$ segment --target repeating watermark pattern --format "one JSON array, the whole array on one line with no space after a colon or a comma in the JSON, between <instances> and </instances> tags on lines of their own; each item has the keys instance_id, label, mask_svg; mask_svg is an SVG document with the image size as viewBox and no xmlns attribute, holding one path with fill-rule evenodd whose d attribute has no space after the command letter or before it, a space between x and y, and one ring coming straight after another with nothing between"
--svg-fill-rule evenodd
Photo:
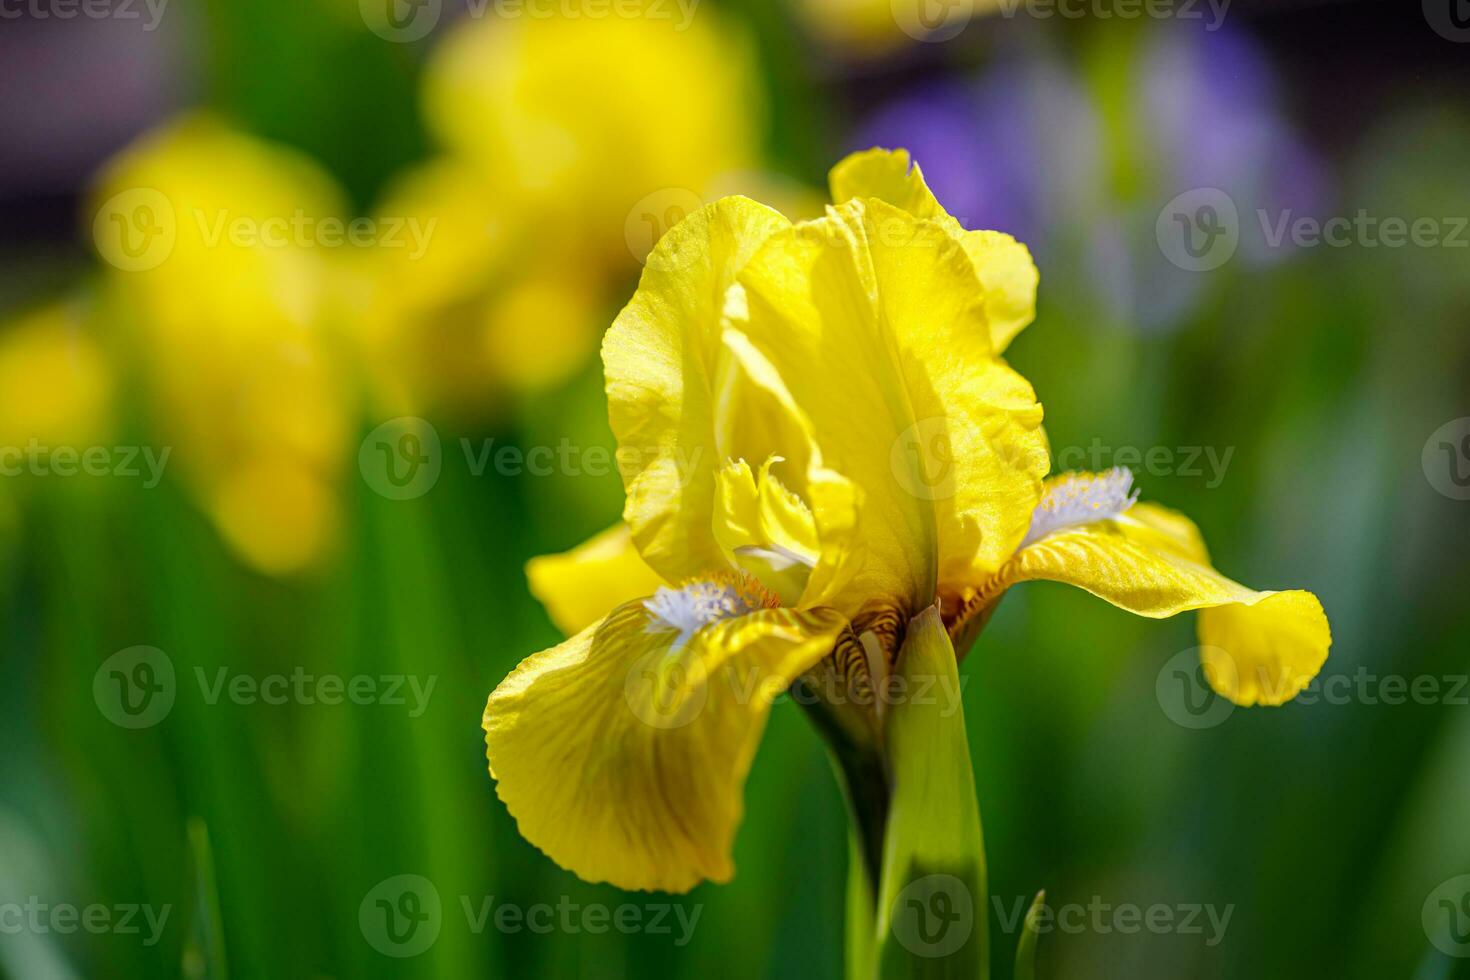
<instances>
[{"instance_id":1,"label":"repeating watermark pattern","mask_svg":"<svg viewBox=\"0 0 1470 980\"><path fill-rule=\"evenodd\" d=\"M1247 231L1261 250L1329 248L1397 249L1408 247L1426 249L1458 249L1470 247L1470 216L1423 216L1376 215L1362 208L1354 213L1323 218L1300 214L1291 208L1255 208L1255 227L1244 227L1236 202L1225 191L1211 187L1191 189L1173 198L1161 209L1156 222L1156 236L1161 252L1172 264L1189 272L1207 272L1225 265L1235 254Z\"/></svg>"},{"instance_id":2,"label":"repeating watermark pattern","mask_svg":"<svg viewBox=\"0 0 1470 980\"><path fill-rule=\"evenodd\" d=\"M1470 3L1465 0L1422 0L1423 13L1427 23L1439 35L1449 41L1460 43L1470 42Z\"/></svg>"},{"instance_id":3,"label":"repeating watermark pattern","mask_svg":"<svg viewBox=\"0 0 1470 980\"><path fill-rule=\"evenodd\" d=\"M675 31L686 31L692 24L701 0L464 0L463 16L476 20L492 17L505 20L546 20L550 19L603 21L615 19L642 19L669 23ZM409 43L423 39L438 26L444 14L444 0L359 0L359 11L364 23L373 33L390 42Z\"/></svg>"},{"instance_id":4,"label":"repeating watermark pattern","mask_svg":"<svg viewBox=\"0 0 1470 980\"><path fill-rule=\"evenodd\" d=\"M1215 947L1223 940L1235 910L1233 902L1221 907L1210 903L1153 903L1144 905L1128 902L1114 903L1094 894L1084 903L1040 904L1034 923L1038 933L1125 935L1139 934L1201 936L1206 947ZM991 898L1002 932L1012 934L1018 932L1030 903L1026 897L1019 896L1008 902L998 895Z\"/></svg>"},{"instance_id":5,"label":"repeating watermark pattern","mask_svg":"<svg viewBox=\"0 0 1470 980\"><path fill-rule=\"evenodd\" d=\"M315 215L300 207L289 214L271 215L236 214L227 209L189 208L184 213L187 228L204 248L271 249L302 249L354 247L406 250L409 260L418 260L427 253L439 218L422 219L416 216L361 216L349 219L328 215ZM162 191L147 187L127 189L109 198L98 210L93 221L93 239L100 257L115 267L126 272L141 272L159 268L173 255L181 229L179 211Z\"/></svg>"},{"instance_id":6,"label":"repeating watermark pattern","mask_svg":"<svg viewBox=\"0 0 1470 980\"><path fill-rule=\"evenodd\" d=\"M936 873L921 877L909 883L898 894L890 910L891 931L898 942L912 954L927 958L940 958L949 956L961 949L973 934L975 917L974 901L970 890L960 878L949 874Z\"/></svg>"},{"instance_id":7,"label":"repeating watermark pattern","mask_svg":"<svg viewBox=\"0 0 1470 980\"><path fill-rule=\"evenodd\" d=\"M685 947L691 940L703 911L703 905L669 902L621 903L614 905L576 902L564 894L557 901L526 904L502 901L493 895L460 894L457 904L469 934L482 935L488 928L503 934L566 935L619 933L667 937L674 946ZM441 895L432 881L418 874L401 874L384 879L367 892L359 906L359 924L364 938L376 951L394 958L411 958L431 949L447 923Z\"/></svg>"},{"instance_id":8,"label":"repeating watermark pattern","mask_svg":"<svg viewBox=\"0 0 1470 980\"><path fill-rule=\"evenodd\" d=\"M947 418L940 416L920 420L899 434L890 447L890 469L903 491L921 500L940 500L952 498L957 491L954 450L949 433L951 424Z\"/></svg>"},{"instance_id":9,"label":"repeating watermark pattern","mask_svg":"<svg viewBox=\"0 0 1470 980\"><path fill-rule=\"evenodd\" d=\"M1117 466L1156 477L1178 477L1204 480L1205 489L1216 489L1221 485L1237 447L1195 446L1110 446L1095 438L1086 446L1069 446L1054 450L1055 471L1084 470L1098 473Z\"/></svg>"},{"instance_id":10,"label":"repeating watermark pattern","mask_svg":"<svg viewBox=\"0 0 1470 980\"><path fill-rule=\"evenodd\" d=\"M890 0L890 8L894 21L903 32L913 39L925 42L940 43L956 38L976 15L975 0Z\"/></svg>"},{"instance_id":11,"label":"repeating watermark pattern","mask_svg":"<svg viewBox=\"0 0 1470 980\"><path fill-rule=\"evenodd\" d=\"M695 721L706 708L712 690L729 693L729 700L738 705L792 702L802 705L853 705L885 713L899 705L935 706L945 719L961 711L967 678L944 675L889 675L854 687L834 671L817 678L803 677L799 683L790 684L757 668L729 665L709 677L695 677L695 666L677 652L660 647L639 658L625 675L624 695L627 706L639 720L650 727L667 730L681 728Z\"/></svg>"},{"instance_id":12,"label":"repeating watermark pattern","mask_svg":"<svg viewBox=\"0 0 1470 980\"><path fill-rule=\"evenodd\" d=\"M120 727L134 729L148 728L161 722L171 711L177 695L176 677L172 660L160 649L149 646L134 646L114 653L101 664L94 675L93 684L94 700L103 716Z\"/></svg>"},{"instance_id":13,"label":"repeating watermark pattern","mask_svg":"<svg viewBox=\"0 0 1470 980\"><path fill-rule=\"evenodd\" d=\"M145 947L155 946L160 940L172 911L172 905L90 903L83 906L65 902L49 903L32 894L23 902L0 902L0 935L45 934L71 935L79 931L94 935L138 936Z\"/></svg>"},{"instance_id":14,"label":"repeating watermark pattern","mask_svg":"<svg viewBox=\"0 0 1470 980\"><path fill-rule=\"evenodd\" d=\"M1421 922L1426 935L1434 947L1448 956L1459 958L1470 958L1470 873L1446 880L1434 888L1425 899L1421 912Z\"/></svg>"},{"instance_id":15,"label":"repeating watermark pattern","mask_svg":"<svg viewBox=\"0 0 1470 980\"><path fill-rule=\"evenodd\" d=\"M313 673L298 665L289 672L258 675L240 672L225 666L209 669L196 666L191 673L203 703L212 706L225 702L240 706L381 706L407 709L409 718L420 718L426 711L437 684L437 675L384 674L380 675ZM137 646L117 652L105 660L93 677L93 697L102 715L122 728L139 729L151 727L163 721L172 711L178 695L177 675L171 658L157 647Z\"/></svg>"},{"instance_id":16,"label":"repeating watermark pattern","mask_svg":"<svg viewBox=\"0 0 1470 980\"><path fill-rule=\"evenodd\" d=\"M1175 266L1193 272L1209 271L1220 267L1232 258L1239 244L1240 226L1238 210L1232 198L1221 189L1209 187L1187 191L1170 200L1161 211L1156 221L1156 238L1163 255Z\"/></svg>"},{"instance_id":17,"label":"repeating watermark pattern","mask_svg":"<svg viewBox=\"0 0 1470 980\"><path fill-rule=\"evenodd\" d=\"M19 477L23 476L69 478L75 477L141 479L144 489L154 489L160 483L173 447L131 446L49 446L32 437L24 446L0 446L0 477Z\"/></svg>"},{"instance_id":18,"label":"repeating watermark pattern","mask_svg":"<svg viewBox=\"0 0 1470 980\"><path fill-rule=\"evenodd\" d=\"M1042 20L1173 20L1202 23L1205 31L1212 33L1222 28L1232 0L1001 0L977 10L976 0L889 0L893 19L902 31L915 40L934 43L949 41L958 36L979 13L991 14L1007 19L1026 17Z\"/></svg>"},{"instance_id":19,"label":"repeating watermark pattern","mask_svg":"<svg viewBox=\"0 0 1470 980\"><path fill-rule=\"evenodd\" d=\"M631 255L638 261L658 271L671 272L686 267L698 259L698 251L694 249L679 250L668 249L654 253L654 247L663 235L689 215L701 209L705 203L699 195L686 188L676 187L657 190L641 198L630 210L625 220L625 240Z\"/></svg>"},{"instance_id":20,"label":"repeating watermark pattern","mask_svg":"<svg viewBox=\"0 0 1470 980\"><path fill-rule=\"evenodd\" d=\"M1422 467L1429 484L1442 495L1453 500L1470 500L1470 416L1448 421L1433 432L1424 445L1421 458Z\"/></svg>"},{"instance_id":21,"label":"repeating watermark pattern","mask_svg":"<svg viewBox=\"0 0 1470 980\"><path fill-rule=\"evenodd\" d=\"M494 437L476 441L461 437L460 445L469 473L476 478L491 473L506 477L604 477L615 474L628 478L659 461L672 466L681 485L705 457L704 447L674 447L671 456L658 447L619 446L615 451L603 446L579 446L564 436L555 446L545 444L526 447L509 444L496 445Z\"/></svg>"},{"instance_id":22,"label":"repeating watermark pattern","mask_svg":"<svg viewBox=\"0 0 1470 980\"><path fill-rule=\"evenodd\" d=\"M398 501L418 498L429 492L438 481L442 466L442 452L437 430L424 418L403 416L384 422L369 433L360 446L358 457L360 471L369 487L385 498Z\"/></svg>"},{"instance_id":23,"label":"repeating watermark pattern","mask_svg":"<svg viewBox=\"0 0 1470 980\"><path fill-rule=\"evenodd\" d=\"M106 262L123 271L134 272L157 268L172 254L177 240L177 223L172 201L158 189L144 187L125 190L111 197L99 207L93 222L93 240L99 254Z\"/></svg>"},{"instance_id":24,"label":"repeating watermark pattern","mask_svg":"<svg viewBox=\"0 0 1470 980\"><path fill-rule=\"evenodd\" d=\"M1203 662L1210 655L1227 675L1234 672L1234 659L1225 651L1218 648L1193 647L1179 652L1169 658L1156 677L1156 697L1165 715L1181 727L1198 730L1212 728L1221 724L1234 712L1235 704L1217 693L1207 677ZM1224 685L1228 678L1219 678Z\"/></svg>"},{"instance_id":25,"label":"repeating watermark pattern","mask_svg":"<svg viewBox=\"0 0 1470 980\"><path fill-rule=\"evenodd\" d=\"M439 892L430 879L414 874L402 874L382 880L364 896L359 908L359 925L364 938L377 951L387 956L401 958L417 956L429 949L438 938L443 924L443 907Z\"/></svg>"},{"instance_id":26,"label":"repeating watermark pattern","mask_svg":"<svg viewBox=\"0 0 1470 980\"><path fill-rule=\"evenodd\" d=\"M1333 707L1356 706L1376 707L1423 706L1470 707L1470 674L1417 674L1377 673L1361 665L1352 672L1314 676L1291 700L1306 707L1323 705ZM1217 694L1203 665L1207 660L1221 687L1234 687L1240 676L1234 657L1219 647L1198 647L1178 652L1167 661L1156 677L1156 697L1166 717L1182 727L1197 730L1218 727L1232 715L1236 707L1229 699ZM1253 679L1267 693L1282 682L1262 673ZM1284 696L1289 691L1279 691L1274 693Z\"/></svg>"},{"instance_id":27,"label":"repeating watermark pattern","mask_svg":"<svg viewBox=\"0 0 1470 980\"><path fill-rule=\"evenodd\" d=\"M481 478L491 474L506 478L589 477L599 478L618 475L626 479L653 465L670 467L680 484L694 472L706 455L703 447L676 447L671 451L658 447L619 446L616 450L602 445L582 446L563 436L557 443L526 446L500 442L493 437L476 440L461 436L458 443L466 470L472 477ZM407 500L425 496L438 482L446 460L436 427L421 417L405 416L389 420L373 429L363 440L358 455L360 473L370 488L390 500Z\"/></svg>"},{"instance_id":28,"label":"repeating watermark pattern","mask_svg":"<svg viewBox=\"0 0 1470 980\"><path fill-rule=\"evenodd\" d=\"M128 22L141 22L143 31L152 32L159 27L170 0L0 0L0 20L16 20L20 19L69 21L80 18L90 20L114 20Z\"/></svg>"},{"instance_id":29,"label":"repeating watermark pattern","mask_svg":"<svg viewBox=\"0 0 1470 980\"><path fill-rule=\"evenodd\" d=\"M460 904L470 931L478 936L488 928L504 934L527 932L538 935L563 934L603 934L613 931L627 935L640 934L668 937L672 945L682 947L689 944L703 911L703 905L663 902L605 904L572 902L570 896L562 895L555 904L547 903L518 904L499 901L492 894L476 898L462 894Z\"/></svg>"}]
</instances>

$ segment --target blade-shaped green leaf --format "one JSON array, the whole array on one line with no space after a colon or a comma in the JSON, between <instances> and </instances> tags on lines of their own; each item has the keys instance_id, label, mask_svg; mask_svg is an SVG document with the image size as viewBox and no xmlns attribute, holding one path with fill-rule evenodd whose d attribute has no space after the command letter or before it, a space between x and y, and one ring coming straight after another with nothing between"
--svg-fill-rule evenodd
<instances>
[{"instance_id":1,"label":"blade-shaped green leaf","mask_svg":"<svg viewBox=\"0 0 1470 980\"><path fill-rule=\"evenodd\" d=\"M988 974L985 864L979 811L962 709L957 698L946 694L960 691L955 653L935 607L911 621L887 699L886 749L891 797L885 836L876 932L877 972L883 978L986 978Z\"/></svg>"},{"instance_id":2,"label":"blade-shaped green leaf","mask_svg":"<svg viewBox=\"0 0 1470 980\"><path fill-rule=\"evenodd\" d=\"M1036 896L1025 917L1020 938L1018 943L1014 976L1015 980L1035 980L1035 953L1039 937L1039 916L1045 901L1045 890L1040 890Z\"/></svg>"}]
</instances>

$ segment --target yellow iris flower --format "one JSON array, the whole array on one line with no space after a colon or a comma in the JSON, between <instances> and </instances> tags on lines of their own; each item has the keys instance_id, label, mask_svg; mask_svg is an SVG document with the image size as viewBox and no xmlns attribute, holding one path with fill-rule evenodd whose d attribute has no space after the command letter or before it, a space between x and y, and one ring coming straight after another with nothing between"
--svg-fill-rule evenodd
<instances>
[{"instance_id":1,"label":"yellow iris flower","mask_svg":"<svg viewBox=\"0 0 1470 980\"><path fill-rule=\"evenodd\" d=\"M211 115L188 115L140 139L108 164L96 187L96 245L109 264L108 292L114 302L111 318L123 331L146 385L159 436L173 449L172 460L230 548L252 568L280 575L312 567L330 551L340 520L339 481L355 424L350 378L344 377L338 352L343 345L331 330L338 290L333 249L317 235L320 221L341 219L345 206L333 181L306 157L236 131Z\"/></svg>"},{"instance_id":2,"label":"yellow iris flower","mask_svg":"<svg viewBox=\"0 0 1470 980\"><path fill-rule=\"evenodd\" d=\"M805 675L828 674L870 682L891 670L909 621L937 603L956 648L964 650L1004 590L1028 578L1069 582L1139 615L1158 618L1197 608L1207 674L1221 693L1242 704L1283 703L1317 674L1331 641L1321 605L1307 592L1254 592L1214 572L1194 524L1176 513L1136 501L1126 472L1045 477L1049 466L1041 409L1028 382L1000 358L1007 344L1033 318L1037 273L1026 248L1002 233L965 230L940 207L905 153L875 150L852 155L831 172L834 204L822 219L794 224L752 200L728 197L690 216L659 241L636 293L603 340L606 387L627 490L624 523L566 554L537 559L527 568L532 588L570 640L526 659L491 695L483 716L491 774L524 835L560 864L587 878L639 889L686 890L704 879L727 881L746 774L773 698Z\"/></svg>"},{"instance_id":3,"label":"yellow iris flower","mask_svg":"<svg viewBox=\"0 0 1470 980\"><path fill-rule=\"evenodd\" d=\"M484 413L488 397L551 385L581 368L593 353L616 288L633 273L651 242L642 214L652 213L661 228L683 214L724 175L751 167L757 156L760 99L750 50L737 29L701 7L685 22L674 4L664 4L645 16L578 14L576 4L535 17L466 19L436 49L424 73L423 112L441 153L397 179L376 209L382 222L415 222L425 240L424 249L375 247L362 256L365 293L359 318L371 364L383 366L391 403Z\"/></svg>"}]
</instances>

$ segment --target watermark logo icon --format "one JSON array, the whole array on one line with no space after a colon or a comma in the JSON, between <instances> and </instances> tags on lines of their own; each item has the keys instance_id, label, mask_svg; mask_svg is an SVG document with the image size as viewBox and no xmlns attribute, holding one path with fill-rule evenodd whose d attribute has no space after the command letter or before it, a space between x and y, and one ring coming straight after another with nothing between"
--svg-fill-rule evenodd
<instances>
[{"instance_id":1,"label":"watermark logo icon","mask_svg":"<svg viewBox=\"0 0 1470 980\"><path fill-rule=\"evenodd\" d=\"M959 35L966 27L975 14L975 0L890 0L891 13L896 24L906 34L917 41L938 43L950 40Z\"/></svg>"},{"instance_id":2,"label":"watermark logo icon","mask_svg":"<svg viewBox=\"0 0 1470 980\"><path fill-rule=\"evenodd\" d=\"M1226 651L1217 647L1195 647L1178 652L1167 661L1156 677L1156 697L1165 715L1181 727L1197 730L1212 728L1221 724L1233 713L1235 706L1230 700L1217 693L1207 674L1205 663L1209 664L1220 687L1233 687L1237 673L1233 657Z\"/></svg>"},{"instance_id":3,"label":"watermark logo icon","mask_svg":"<svg viewBox=\"0 0 1470 980\"><path fill-rule=\"evenodd\" d=\"M1239 244L1240 226L1238 209L1230 196L1218 188L1197 188L1176 196L1161 211L1156 222L1156 239L1163 255L1176 267L1193 272L1210 271L1223 265L1232 258Z\"/></svg>"},{"instance_id":4,"label":"watermark logo icon","mask_svg":"<svg viewBox=\"0 0 1470 980\"><path fill-rule=\"evenodd\" d=\"M930 958L945 957L959 950L969 939L974 927L974 907L971 892L959 878L948 874L931 874L911 882L898 895L890 912L893 934L902 946L915 955Z\"/></svg>"},{"instance_id":5,"label":"watermark logo icon","mask_svg":"<svg viewBox=\"0 0 1470 980\"><path fill-rule=\"evenodd\" d=\"M950 423L946 417L933 417L916 422L895 439L890 448L890 467L901 487L914 497L925 500L950 499L957 491L954 453L950 435Z\"/></svg>"},{"instance_id":6,"label":"watermark logo icon","mask_svg":"<svg viewBox=\"0 0 1470 980\"><path fill-rule=\"evenodd\" d=\"M1422 7L1425 18L1430 27L1443 38L1458 43L1470 42L1470 0L1423 0Z\"/></svg>"},{"instance_id":7,"label":"watermark logo icon","mask_svg":"<svg viewBox=\"0 0 1470 980\"><path fill-rule=\"evenodd\" d=\"M1459 958L1470 958L1470 874L1457 876L1441 883L1427 895L1421 913L1421 921L1427 937L1437 949L1449 956Z\"/></svg>"},{"instance_id":8,"label":"watermark logo icon","mask_svg":"<svg viewBox=\"0 0 1470 980\"><path fill-rule=\"evenodd\" d=\"M705 203L698 194L686 188L673 187L660 189L644 196L631 208L625 220L625 241L630 252L636 260L658 271L674 271L686 266L698 257L694 250L666 250L657 254L653 250L658 241L671 229L689 215L701 209Z\"/></svg>"},{"instance_id":9,"label":"watermark logo icon","mask_svg":"<svg viewBox=\"0 0 1470 980\"><path fill-rule=\"evenodd\" d=\"M636 661L625 677L624 698L630 709L639 720L653 728L668 730L687 726L702 712L708 697L708 681L691 683L690 668L677 652L659 646Z\"/></svg>"},{"instance_id":10,"label":"watermark logo icon","mask_svg":"<svg viewBox=\"0 0 1470 980\"><path fill-rule=\"evenodd\" d=\"M162 192L152 188L133 188L116 194L103 203L93 218L93 236L96 249L104 260L118 269L129 272L147 271L158 267L172 254L177 238L177 219L172 203Z\"/></svg>"},{"instance_id":11,"label":"watermark logo icon","mask_svg":"<svg viewBox=\"0 0 1470 980\"><path fill-rule=\"evenodd\" d=\"M359 908L359 923L363 936L374 949L385 955L397 958L407 958L419 955L431 947L439 936L443 919L441 898L434 884L422 875L402 874L385 879L372 888L365 896Z\"/></svg>"},{"instance_id":12,"label":"watermark logo icon","mask_svg":"<svg viewBox=\"0 0 1470 980\"><path fill-rule=\"evenodd\" d=\"M143 729L158 724L170 713L175 701L177 690L175 671L171 660L162 650L149 646L135 646L117 652L106 659L93 676L93 698L104 717L120 727L131 729Z\"/></svg>"},{"instance_id":13,"label":"watermark logo icon","mask_svg":"<svg viewBox=\"0 0 1470 980\"><path fill-rule=\"evenodd\" d=\"M436 27L442 15L442 0L359 0L359 12L366 26L375 34L387 41L399 43L409 43L422 39Z\"/></svg>"},{"instance_id":14,"label":"watermark logo icon","mask_svg":"<svg viewBox=\"0 0 1470 980\"><path fill-rule=\"evenodd\" d=\"M410 415L389 420L372 430L362 442L359 452L359 468L367 484L380 495L391 500L407 500L423 496L437 484L442 468L442 452L438 433L427 420Z\"/></svg>"},{"instance_id":15,"label":"watermark logo icon","mask_svg":"<svg viewBox=\"0 0 1470 980\"><path fill-rule=\"evenodd\" d=\"M1436 491L1448 498L1458 500L1470 500L1470 416L1446 422L1429 437L1422 450L1421 463L1427 480Z\"/></svg>"}]
</instances>

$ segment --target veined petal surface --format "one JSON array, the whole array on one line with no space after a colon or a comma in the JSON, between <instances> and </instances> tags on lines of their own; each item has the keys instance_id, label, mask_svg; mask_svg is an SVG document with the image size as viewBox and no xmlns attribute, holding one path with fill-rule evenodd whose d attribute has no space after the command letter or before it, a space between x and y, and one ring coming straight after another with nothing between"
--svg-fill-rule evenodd
<instances>
[{"instance_id":1,"label":"veined petal surface","mask_svg":"<svg viewBox=\"0 0 1470 980\"><path fill-rule=\"evenodd\" d=\"M1026 246L1005 233L985 230L966 230L942 207L925 182L919 165L911 160L907 151L875 148L850 155L835 166L828 177L834 202L840 204L850 199L877 198L921 218L937 220L960 243L973 262L985 293L987 320L993 351L999 355L1019 332L1034 320L1039 274Z\"/></svg>"},{"instance_id":2,"label":"veined petal surface","mask_svg":"<svg viewBox=\"0 0 1470 980\"><path fill-rule=\"evenodd\" d=\"M853 483L858 492L856 537L864 547L848 557L853 566L850 595L838 601L844 612L877 595L917 611L932 602L940 575L974 579L999 567L1024 536L1047 463L1040 410L1028 383L992 356L981 288L968 255L940 224L871 198L830 209L827 217L773 234L740 275L745 307L731 315L732 324L767 358L808 417L824 464Z\"/></svg>"},{"instance_id":3,"label":"veined petal surface","mask_svg":"<svg viewBox=\"0 0 1470 980\"><path fill-rule=\"evenodd\" d=\"M491 694L484 715L488 760L500 794L524 836L559 864L590 881L607 881L624 888L683 892L703 880L726 881L734 874L730 848L743 813L742 788L773 698L830 651L846 621L829 610L765 609L705 626L684 640L659 626L642 603L635 600L560 645L528 658Z\"/></svg>"},{"instance_id":4,"label":"veined petal surface","mask_svg":"<svg viewBox=\"0 0 1470 980\"><path fill-rule=\"evenodd\" d=\"M639 288L604 337L603 354L610 419L617 440L627 496L624 513L635 543L647 564L672 582L723 566L723 557L711 529L717 473L722 464L715 447L715 387L722 356L721 317L725 295L741 268L767 237L790 223L777 212L744 198L725 198L685 218L660 239L648 260Z\"/></svg>"},{"instance_id":5,"label":"veined petal surface","mask_svg":"<svg viewBox=\"0 0 1470 980\"><path fill-rule=\"evenodd\" d=\"M1053 532L1022 549L981 592L992 596L1017 581L1040 579L1063 582L1082 588L1121 608L1148 618L1165 618L1189 610L1200 610L1198 628L1205 674L1218 692L1240 705L1282 704L1294 697L1316 676L1327 656L1331 641L1329 624L1318 598L1306 591L1254 591L1222 575L1211 566L1197 527L1183 515L1156 505L1138 503L1117 517Z\"/></svg>"}]
</instances>

